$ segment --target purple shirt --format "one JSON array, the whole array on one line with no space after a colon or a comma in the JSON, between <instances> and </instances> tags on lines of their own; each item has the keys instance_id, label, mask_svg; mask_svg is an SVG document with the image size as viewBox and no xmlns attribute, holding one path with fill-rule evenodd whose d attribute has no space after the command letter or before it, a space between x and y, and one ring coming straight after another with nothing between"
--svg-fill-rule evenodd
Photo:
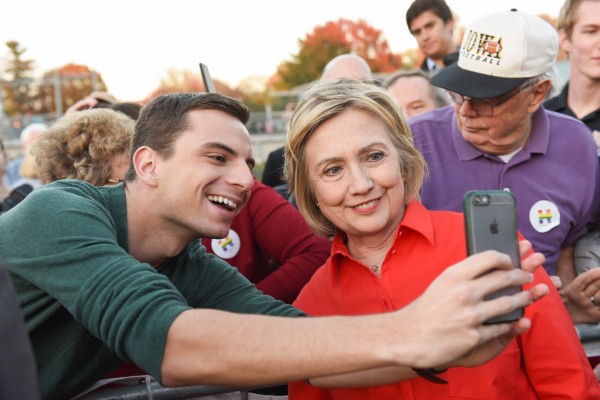
<instances>
[{"instance_id":1,"label":"purple shirt","mask_svg":"<svg viewBox=\"0 0 600 400\"><path fill-rule=\"evenodd\" d=\"M494 155L485 154L464 140L458 128L454 107L450 106L414 117L409 122L415 138L415 144L423 154L429 167L429 177L425 178L421 196L422 202L428 209L462 211L463 195L470 190L509 190L516 196L519 231L533 244L535 250L543 253L546 258L545 268L550 275L555 275L561 248L573 246L576 240L587 232L587 227L594 219L599 207L598 190L600 186L596 146L588 128L576 119L540 108L533 116L533 125L530 138L523 148L507 164Z\"/></svg>"}]
</instances>

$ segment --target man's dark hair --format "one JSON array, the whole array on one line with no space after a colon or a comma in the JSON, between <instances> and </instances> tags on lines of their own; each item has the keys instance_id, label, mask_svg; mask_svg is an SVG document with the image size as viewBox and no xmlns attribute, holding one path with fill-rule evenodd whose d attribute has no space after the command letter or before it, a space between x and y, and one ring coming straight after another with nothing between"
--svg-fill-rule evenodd
<instances>
[{"instance_id":1,"label":"man's dark hair","mask_svg":"<svg viewBox=\"0 0 600 400\"><path fill-rule=\"evenodd\" d=\"M430 11L442 19L444 23L446 23L451 20L453 20L452 12L444 0L415 0L410 6L407 11L406 16L407 25L410 31L410 28L412 21L426 11Z\"/></svg>"},{"instance_id":2,"label":"man's dark hair","mask_svg":"<svg viewBox=\"0 0 600 400\"><path fill-rule=\"evenodd\" d=\"M234 117L246 125L249 118L249 109L238 100L216 93L178 93L159 96L143 107L136 125L131 145L130 165L125 177L125 181L135 181L136 174L133 162L133 155L138 148L146 146L151 148L163 157L168 158L173 154L173 145L179 135L188 128L188 119L185 115L192 110L219 110Z\"/></svg>"}]
</instances>

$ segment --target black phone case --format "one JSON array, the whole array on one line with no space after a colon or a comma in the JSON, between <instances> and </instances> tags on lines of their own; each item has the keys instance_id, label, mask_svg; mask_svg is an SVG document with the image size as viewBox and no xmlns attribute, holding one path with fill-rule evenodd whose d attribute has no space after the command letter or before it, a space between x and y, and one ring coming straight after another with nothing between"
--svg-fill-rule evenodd
<instances>
[{"instance_id":1,"label":"black phone case","mask_svg":"<svg viewBox=\"0 0 600 400\"><path fill-rule=\"evenodd\" d=\"M205 64L201 63L199 63L201 74L207 93L216 93L216 90L208 69L208 68Z\"/></svg>"},{"instance_id":2,"label":"black phone case","mask_svg":"<svg viewBox=\"0 0 600 400\"><path fill-rule=\"evenodd\" d=\"M467 250L469 255L488 250L495 250L509 255L515 268L520 268L520 262L517 232L517 223L515 199L511 192L497 190L490 191L470 191L465 195L463 204L464 208L465 222L467 241ZM510 313L493 318L484 323L488 324L515 321L523 317L525 311L521 308ZM520 292L522 288L519 286L506 288L489 295L485 299L487 300Z\"/></svg>"}]
</instances>

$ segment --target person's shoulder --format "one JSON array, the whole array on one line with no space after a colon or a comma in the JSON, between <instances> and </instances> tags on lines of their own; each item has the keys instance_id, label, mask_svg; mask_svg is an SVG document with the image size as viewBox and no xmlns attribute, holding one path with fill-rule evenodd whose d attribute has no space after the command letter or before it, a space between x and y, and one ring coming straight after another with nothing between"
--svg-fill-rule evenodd
<instances>
[{"instance_id":1,"label":"person's shoulder","mask_svg":"<svg viewBox=\"0 0 600 400\"><path fill-rule=\"evenodd\" d=\"M327 294L331 292L331 287L335 281L333 278L334 270L331 260L334 256L330 256L324 265L320 266L314 273L311 278L302 289L293 304L296 307L312 315L317 315L321 305L332 300L332 297Z\"/></svg>"},{"instance_id":2,"label":"person's shoulder","mask_svg":"<svg viewBox=\"0 0 600 400\"><path fill-rule=\"evenodd\" d=\"M416 147L424 153L431 154L429 147L437 143L438 146L448 146L453 139L453 135L440 133L446 132L450 133L456 123L453 123L454 115L454 107L449 106L440 108L410 118L407 122L410 130L413 136Z\"/></svg>"},{"instance_id":3,"label":"person's shoulder","mask_svg":"<svg viewBox=\"0 0 600 400\"><path fill-rule=\"evenodd\" d=\"M551 111L557 111L563 108L564 108L561 101L560 96L561 95L557 95L547 100L543 103L543 106L546 110Z\"/></svg>"},{"instance_id":4,"label":"person's shoulder","mask_svg":"<svg viewBox=\"0 0 600 400\"><path fill-rule=\"evenodd\" d=\"M436 124L441 123L445 124L449 122L453 117L454 113L454 107L450 105L444 107L438 108L415 116L408 119L407 122L410 127L421 126L428 124Z\"/></svg>"},{"instance_id":5,"label":"person's shoulder","mask_svg":"<svg viewBox=\"0 0 600 400\"><path fill-rule=\"evenodd\" d=\"M454 246L466 250L465 243L466 238L465 229L464 214L461 212L448 211L442 210L429 210L432 226L434 230L434 234L436 246Z\"/></svg>"},{"instance_id":6,"label":"person's shoulder","mask_svg":"<svg viewBox=\"0 0 600 400\"><path fill-rule=\"evenodd\" d=\"M269 173L279 173L278 169L284 166L285 158L285 148L282 146L268 153L265 164L265 167ZM270 171L274 169L275 171Z\"/></svg>"},{"instance_id":7,"label":"person's shoulder","mask_svg":"<svg viewBox=\"0 0 600 400\"><path fill-rule=\"evenodd\" d=\"M340 255L338 254L330 254L321 266L316 269L308 283L304 286L308 286L314 289L320 290L319 288L332 282L333 274L335 274Z\"/></svg>"},{"instance_id":8,"label":"person's shoulder","mask_svg":"<svg viewBox=\"0 0 600 400\"><path fill-rule=\"evenodd\" d=\"M443 210L427 210L433 222L434 226L439 226L440 224L444 226L450 226L450 224L460 224L461 228L464 221L464 216L462 212L449 211Z\"/></svg>"},{"instance_id":9,"label":"person's shoulder","mask_svg":"<svg viewBox=\"0 0 600 400\"><path fill-rule=\"evenodd\" d=\"M75 208L77 204L103 202L104 198L101 193L101 189L81 180L74 180L68 179L66 180L60 180L37 188L28 195L23 202L23 206L30 209L41 208L45 210L51 210L70 209Z\"/></svg>"},{"instance_id":10,"label":"person's shoulder","mask_svg":"<svg viewBox=\"0 0 600 400\"><path fill-rule=\"evenodd\" d=\"M555 111L544 109L549 121L550 125L553 130L557 129L563 132L571 134L570 130L590 136L590 128L585 125L582 121L574 117Z\"/></svg>"},{"instance_id":11,"label":"person's shoulder","mask_svg":"<svg viewBox=\"0 0 600 400\"><path fill-rule=\"evenodd\" d=\"M284 156L285 150L283 146L272 151L268 154L267 159L280 159L284 158Z\"/></svg>"},{"instance_id":12,"label":"person's shoulder","mask_svg":"<svg viewBox=\"0 0 600 400\"><path fill-rule=\"evenodd\" d=\"M32 226L39 227L33 231L42 236L60 234L69 231L74 235L78 235L85 231L89 232L93 224L97 227L96 222L106 225L110 211L105 198L96 191L100 189L81 181L58 181L35 189L30 193L19 203L1 216L0 230L5 234L10 234L21 227Z\"/></svg>"},{"instance_id":13,"label":"person's shoulder","mask_svg":"<svg viewBox=\"0 0 600 400\"><path fill-rule=\"evenodd\" d=\"M57 196L62 193L72 195L85 197L90 196L95 196L99 195L101 188L84 181L75 179L66 179L62 180L59 180L40 187L34 192L41 193L45 196Z\"/></svg>"},{"instance_id":14,"label":"person's shoulder","mask_svg":"<svg viewBox=\"0 0 600 400\"><path fill-rule=\"evenodd\" d=\"M557 112L566 113L567 109L568 109L567 104L567 97L569 86L569 81L562 86L562 87L560 92L554 96L544 101L543 106L546 110L559 111Z\"/></svg>"}]
</instances>

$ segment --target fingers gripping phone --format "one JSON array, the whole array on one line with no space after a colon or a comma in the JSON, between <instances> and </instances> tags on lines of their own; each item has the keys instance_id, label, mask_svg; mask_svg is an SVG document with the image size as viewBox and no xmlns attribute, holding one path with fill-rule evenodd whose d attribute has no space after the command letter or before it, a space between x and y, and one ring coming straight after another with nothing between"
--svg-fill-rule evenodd
<instances>
[{"instance_id":1,"label":"fingers gripping phone","mask_svg":"<svg viewBox=\"0 0 600 400\"><path fill-rule=\"evenodd\" d=\"M515 199L511 192L497 190L489 191L471 191L466 193L463 203L464 209L467 244L467 250L469 255L488 250L495 250L509 255L514 268L520 268L520 256L518 243ZM520 308L515 310L510 313L493 318L484 323L488 324L515 321L523 317L524 309ZM519 286L502 289L485 297L484 301L507 295L518 293L523 289Z\"/></svg>"}]
</instances>

